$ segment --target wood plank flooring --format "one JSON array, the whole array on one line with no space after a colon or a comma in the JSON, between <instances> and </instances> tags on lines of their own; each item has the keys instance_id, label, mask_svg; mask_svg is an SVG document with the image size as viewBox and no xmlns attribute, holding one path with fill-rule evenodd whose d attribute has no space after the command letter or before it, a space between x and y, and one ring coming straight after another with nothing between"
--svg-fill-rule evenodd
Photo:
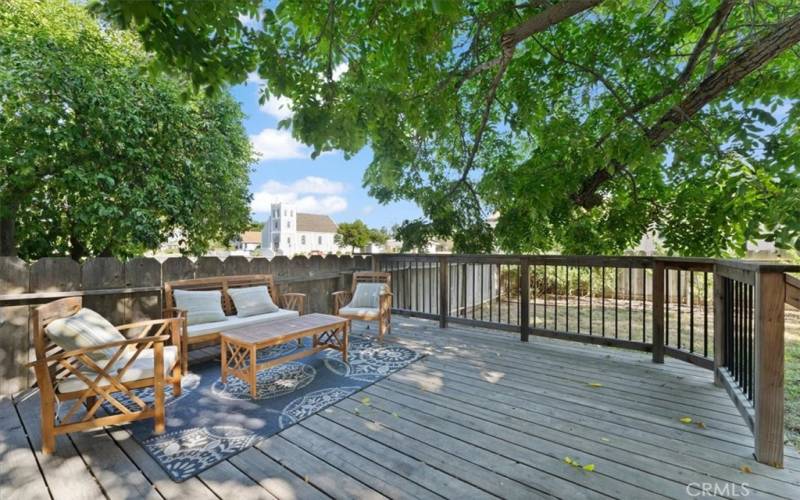
<instances>
[{"instance_id":1,"label":"wood plank flooring","mask_svg":"<svg viewBox=\"0 0 800 500\"><path fill-rule=\"evenodd\" d=\"M752 435L724 391L713 386L711 372L671 358L663 365L653 365L647 354L532 337L526 345L508 332L456 326L441 330L436 322L395 316L391 340L428 354L423 359L183 483L172 482L154 460L120 427L58 437L57 455L41 455L36 391L0 400L0 499L118 499L161 498L222 499L423 498L562 498L571 499L620 498L693 498L703 484L711 484L713 497L800 498L800 455L788 446L785 469L774 469L752 460ZM594 464L592 472L565 463L565 457L583 465ZM362 323L354 323L356 333L376 334ZM695 423L687 425L679 421L688 415ZM207 348L194 356L215 354Z\"/></svg>"}]
</instances>

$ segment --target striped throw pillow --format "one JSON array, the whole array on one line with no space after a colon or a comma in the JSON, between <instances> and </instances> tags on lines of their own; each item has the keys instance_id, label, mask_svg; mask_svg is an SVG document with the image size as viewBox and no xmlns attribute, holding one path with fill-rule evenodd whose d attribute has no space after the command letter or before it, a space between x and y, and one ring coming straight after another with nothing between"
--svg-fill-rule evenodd
<instances>
[{"instance_id":1,"label":"striped throw pillow","mask_svg":"<svg viewBox=\"0 0 800 500\"><path fill-rule=\"evenodd\" d=\"M227 320L221 305L221 291L198 291L174 290L174 296L176 307L187 311L187 324L189 325L214 322Z\"/></svg>"},{"instance_id":2,"label":"striped throw pillow","mask_svg":"<svg viewBox=\"0 0 800 500\"><path fill-rule=\"evenodd\" d=\"M238 317L246 317L261 314L266 314L275 312L280 309L273 302L266 286L253 286L255 287L232 288L228 289L228 293L233 301L236 308Z\"/></svg>"},{"instance_id":3,"label":"striped throw pillow","mask_svg":"<svg viewBox=\"0 0 800 500\"><path fill-rule=\"evenodd\" d=\"M48 324L45 330L46 335L58 346L67 351L96 346L113 342L126 340L124 336L109 322L99 314L90 309L82 308L75 314L69 317L55 320ZM118 351L120 347L111 347L111 348L95 350L87 353L88 357L103 366L102 362L109 359Z\"/></svg>"}]
</instances>

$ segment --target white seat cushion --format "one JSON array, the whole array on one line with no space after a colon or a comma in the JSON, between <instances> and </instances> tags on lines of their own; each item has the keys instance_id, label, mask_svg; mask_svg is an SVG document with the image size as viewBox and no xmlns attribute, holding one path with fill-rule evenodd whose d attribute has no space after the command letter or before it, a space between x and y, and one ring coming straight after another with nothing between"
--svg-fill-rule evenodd
<instances>
[{"instance_id":1,"label":"white seat cushion","mask_svg":"<svg viewBox=\"0 0 800 500\"><path fill-rule=\"evenodd\" d=\"M280 309L275 312L244 317L234 316L229 316L225 321L191 325L187 327L188 334L190 338L192 337L210 334L238 327L247 326L262 323L266 323L278 320L299 316L299 312L292 310L288 310Z\"/></svg>"},{"instance_id":2,"label":"white seat cushion","mask_svg":"<svg viewBox=\"0 0 800 500\"><path fill-rule=\"evenodd\" d=\"M91 309L81 308L78 312L69 317L56 319L46 326L45 333L56 345L67 351L96 346L109 343L126 340L124 336L112 325L107 320ZM119 347L113 347L89 352L87 356L95 361L101 361L110 359L118 351Z\"/></svg>"},{"instance_id":3,"label":"white seat cushion","mask_svg":"<svg viewBox=\"0 0 800 500\"><path fill-rule=\"evenodd\" d=\"M122 382L130 382L150 378L154 376L154 351L152 348L143 350L121 378ZM70 375L59 382L57 388L60 393L77 391L86 389L88 387L81 379L74 375ZM165 346L163 352L165 377L167 376L175 364L178 358L178 350L177 346ZM116 362L114 369L108 371L113 375L118 370L125 366L130 357L124 357ZM89 380L93 381L97 376L97 372L85 368L81 370ZM110 385L107 378L102 378L99 382L100 387ZM98 366L103 367L102 362Z\"/></svg>"},{"instance_id":4,"label":"white seat cushion","mask_svg":"<svg viewBox=\"0 0 800 500\"><path fill-rule=\"evenodd\" d=\"M220 291L198 291L174 290L173 294L176 308L187 311L187 324L189 325L213 322L218 321L224 321L226 317L221 304L222 297Z\"/></svg>"},{"instance_id":5,"label":"white seat cushion","mask_svg":"<svg viewBox=\"0 0 800 500\"><path fill-rule=\"evenodd\" d=\"M371 319L375 319L379 318L379 308L355 307L346 306L339 309L338 315L351 318L364 319L366 320Z\"/></svg>"},{"instance_id":6,"label":"white seat cushion","mask_svg":"<svg viewBox=\"0 0 800 500\"><path fill-rule=\"evenodd\" d=\"M229 288L227 293L231 298L236 308L237 316L241 318L262 314L267 314L276 312L280 309L274 304L266 286L255 286L253 287Z\"/></svg>"}]
</instances>

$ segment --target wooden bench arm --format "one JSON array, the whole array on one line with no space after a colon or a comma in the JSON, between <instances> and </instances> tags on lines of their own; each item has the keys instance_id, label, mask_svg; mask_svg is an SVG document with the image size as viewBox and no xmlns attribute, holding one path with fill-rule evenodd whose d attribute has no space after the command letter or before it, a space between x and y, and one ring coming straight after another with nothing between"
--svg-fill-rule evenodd
<instances>
[{"instance_id":1,"label":"wooden bench arm","mask_svg":"<svg viewBox=\"0 0 800 500\"><path fill-rule=\"evenodd\" d=\"M298 311L300 315L303 315L305 310L306 294L302 293L292 292L281 294L280 301L284 309L294 310Z\"/></svg>"},{"instance_id":2,"label":"wooden bench arm","mask_svg":"<svg viewBox=\"0 0 800 500\"><path fill-rule=\"evenodd\" d=\"M392 302L393 294L390 292L380 293L379 300L379 309L382 315L387 312L390 312L392 308Z\"/></svg>"},{"instance_id":3,"label":"wooden bench arm","mask_svg":"<svg viewBox=\"0 0 800 500\"><path fill-rule=\"evenodd\" d=\"M337 315L341 307L348 303L352 300L352 293L348 291L337 291L332 293L333 301L333 315Z\"/></svg>"}]
</instances>

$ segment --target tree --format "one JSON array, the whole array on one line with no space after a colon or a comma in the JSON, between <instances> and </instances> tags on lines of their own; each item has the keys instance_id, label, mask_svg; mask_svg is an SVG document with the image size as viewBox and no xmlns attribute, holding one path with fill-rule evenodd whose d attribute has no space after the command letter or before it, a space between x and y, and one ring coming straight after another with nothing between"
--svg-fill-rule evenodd
<instances>
[{"instance_id":1,"label":"tree","mask_svg":"<svg viewBox=\"0 0 800 500\"><path fill-rule=\"evenodd\" d=\"M182 236L182 248L189 253L202 253L213 240L226 241L249 225L249 173L254 154L241 122L243 115L237 102L224 91L208 96L192 92L190 83L179 75L150 74L150 59L134 34L102 26L83 8L65 0L7 0L0 11L0 254L31 258L67 254L76 259L94 255L130 256L157 247L175 231Z\"/></svg>"},{"instance_id":2,"label":"tree","mask_svg":"<svg viewBox=\"0 0 800 500\"><path fill-rule=\"evenodd\" d=\"M384 244L388 239L388 235L382 230L369 228L362 220L358 219L351 223L340 223L338 226L335 241L337 245L344 247L351 246L351 250L354 254L356 248L361 248L365 247L371 243L380 244Z\"/></svg>"},{"instance_id":3,"label":"tree","mask_svg":"<svg viewBox=\"0 0 800 500\"><path fill-rule=\"evenodd\" d=\"M338 148L350 156L369 144L375 154L363 182L381 203L408 198L422 207L424 218L407 222L400 233L412 241L451 237L459 251L490 251L495 245L510 251L619 252L636 244L646 231L658 231L669 252L702 255L743 253L749 240L768 239L783 247L800 247L800 139L800 83L797 44L800 39L800 11L795 1L746 2L737 0L654 2L611 0L401 2L330 0L323 9L317 3L295 0L261 11L261 30L242 30L238 64L258 63L258 73L267 81L262 97L285 96L292 100L293 117L283 123L318 153ZM153 47L168 56L178 49L167 34L178 28L170 23L136 25L143 37L158 36L167 47ZM125 0L105 0L104 6L125 12L133 4ZM214 85L215 77L195 65L195 80ZM484 221L495 211L500 215L495 229ZM225 16L246 4L233 2ZM342 76L333 71L344 63L348 69ZM184 2L162 2L177 7Z\"/></svg>"}]
</instances>

